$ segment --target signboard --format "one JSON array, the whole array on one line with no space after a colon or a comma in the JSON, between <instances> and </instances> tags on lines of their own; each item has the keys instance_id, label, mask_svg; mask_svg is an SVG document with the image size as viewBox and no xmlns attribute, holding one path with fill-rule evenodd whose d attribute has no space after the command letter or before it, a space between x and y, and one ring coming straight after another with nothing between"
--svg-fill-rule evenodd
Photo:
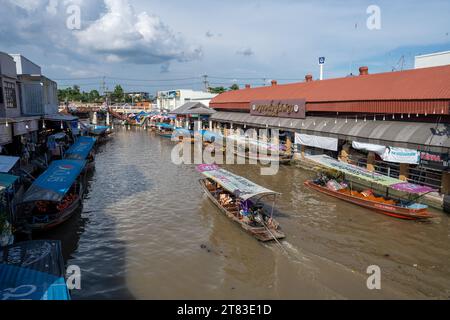
<instances>
[{"instance_id":1,"label":"signboard","mask_svg":"<svg viewBox=\"0 0 450 320\"><path fill-rule=\"evenodd\" d=\"M421 163L422 165L426 165L428 167L443 170L446 168L450 167L450 158L448 154L435 153L431 152L422 152L420 153Z\"/></svg>"},{"instance_id":2,"label":"signboard","mask_svg":"<svg viewBox=\"0 0 450 320\"><path fill-rule=\"evenodd\" d=\"M387 147L384 153L381 157L384 161L398 163L415 164L419 164L420 160L420 154L417 150L405 149L403 148Z\"/></svg>"},{"instance_id":3,"label":"signboard","mask_svg":"<svg viewBox=\"0 0 450 320\"><path fill-rule=\"evenodd\" d=\"M285 118L304 119L306 116L306 99L284 99L282 100L255 100L250 103L251 116L259 116L276 117Z\"/></svg>"},{"instance_id":4,"label":"signboard","mask_svg":"<svg viewBox=\"0 0 450 320\"><path fill-rule=\"evenodd\" d=\"M325 57L319 57L319 65L321 65L325 64L325 59L326 61Z\"/></svg>"}]
</instances>

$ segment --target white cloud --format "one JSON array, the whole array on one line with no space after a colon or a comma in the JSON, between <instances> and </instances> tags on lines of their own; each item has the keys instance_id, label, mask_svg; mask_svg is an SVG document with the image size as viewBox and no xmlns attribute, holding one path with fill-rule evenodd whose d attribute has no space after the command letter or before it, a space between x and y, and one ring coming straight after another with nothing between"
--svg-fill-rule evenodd
<instances>
[{"instance_id":1,"label":"white cloud","mask_svg":"<svg viewBox=\"0 0 450 320\"><path fill-rule=\"evenodd\" d=\"M129 61L137 63L163 63L172 60L184 61L193 59L198 57L200 52L197 48L192 48L187 45L181 36L172 32L169 27L160 21L160 18L155 15L150 15L146 12L136 13L127 0L105 0L107 13L93 23L84 30L74 33L80 46L94 53L106 54L110 61Z\"/></svg>"}]
</instances>

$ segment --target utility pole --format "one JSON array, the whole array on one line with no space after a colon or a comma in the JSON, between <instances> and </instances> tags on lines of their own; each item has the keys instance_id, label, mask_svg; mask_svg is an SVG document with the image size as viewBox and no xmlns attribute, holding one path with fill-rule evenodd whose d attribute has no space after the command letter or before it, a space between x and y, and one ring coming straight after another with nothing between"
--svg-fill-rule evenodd
<instances>
[{"instance_id":1,"label":"utility pole","mask_svg":"<svg viewBox=\"0 0 450 320\"><path fill-rule=\"evenodd\" d=\"M204 81L203 81L205 88L205 92L208 92L209 90L209 88L208 75L203 75L203 77Z\"/></svg>"}]
</instances>

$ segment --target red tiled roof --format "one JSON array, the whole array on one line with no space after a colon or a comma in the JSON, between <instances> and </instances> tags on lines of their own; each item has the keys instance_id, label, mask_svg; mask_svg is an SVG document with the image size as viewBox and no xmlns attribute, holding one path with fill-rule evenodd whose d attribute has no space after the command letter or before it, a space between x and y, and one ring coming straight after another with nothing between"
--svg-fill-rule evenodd
<instances>
[{"instance_id":1,"label":"red tiled roof","mask_svg":"<svg viewBox=\"0 0 450 320\"><path fill-rule=\"evenodd\" d=\"M235 109L248 109L250 101L257 100L286 99L306 99L308 111L345 111L352 102L359 101L369 103L367 107L380 106L380 112L386 112L382 104L386 101L386 106L394 104L413 100L416 105L424 103L429 104L430 100L440 100L439 107L445 109L445 114L449 113L450 91L450 65L444 66L411 70L367 75L308 82L297 83L232 91L221 94L212 100L210 104L212 108ZM398 112L406 112L397 108ZM342 108L335 108L340 104ZM399 108L404 109L405 105ZM348 110L353 112L357 110Z\"/></svg>"}]
</instances>

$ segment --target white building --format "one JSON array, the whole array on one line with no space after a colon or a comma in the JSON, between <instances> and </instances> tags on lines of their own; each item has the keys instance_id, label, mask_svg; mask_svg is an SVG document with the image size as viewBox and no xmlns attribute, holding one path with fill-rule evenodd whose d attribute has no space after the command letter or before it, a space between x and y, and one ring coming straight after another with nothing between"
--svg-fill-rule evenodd
<instances>
[{"instance_id":1,"label":"white building","mask_svg":"<svg viewBox=\"0 0 450 320\"><path fill-rule=\"evenodd\" d=\"M182 106L183 105L188 102L198 102L208 106L209 106L210 101L218 95L207 92L201 91L196 91L188 89L178 89L180 90L159 91L157 94L157 108L160 110L167 110L171 111Z\"/></svg>"},{"instance_id":2,"label":"white building","mask_svg":"<svg viewBox=\"0 0 450 320\"><path fill-rule=\"evenodd\" d=\"M57 83L42 75L41 67L19 54L11 54L11 55L16 63L16 70L20 84L20 88L22 103L22 115L27 116L44 115L55 114L58 112Z\"/></svg>"},{"instance_id":3,"label":"white building","mask_svg":"<svg viewBox=\"0 0 450 320\"><path fill-rule=\"evenodd\" d=\"M446 51L442 52L438 52L430 54L420 55L415 57L415 69L440 66L449 65L450 65L450 51Z\"/></svg>"}]
</instances>

